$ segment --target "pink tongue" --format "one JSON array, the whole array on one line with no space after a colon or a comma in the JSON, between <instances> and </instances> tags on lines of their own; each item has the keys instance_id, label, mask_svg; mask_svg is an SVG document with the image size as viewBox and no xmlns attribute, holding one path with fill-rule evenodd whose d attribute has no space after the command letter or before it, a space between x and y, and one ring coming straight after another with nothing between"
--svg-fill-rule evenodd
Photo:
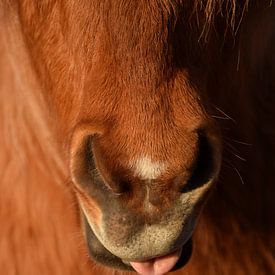
<instances>
[{"instance_id":1,"label":"pink tongue","mask_svg":"<svg viewBox=\"0 0 275 275\"><path fill-rule=\"evenodd\" d=\"M164 274L168 272L174 267L178 260L181 254L181 250L177 250L177 251L168 255L152 259L147 261L139 262L130 262L131 266L140 274L145 275L160 275Z\"/></svg>"}]
</instances>

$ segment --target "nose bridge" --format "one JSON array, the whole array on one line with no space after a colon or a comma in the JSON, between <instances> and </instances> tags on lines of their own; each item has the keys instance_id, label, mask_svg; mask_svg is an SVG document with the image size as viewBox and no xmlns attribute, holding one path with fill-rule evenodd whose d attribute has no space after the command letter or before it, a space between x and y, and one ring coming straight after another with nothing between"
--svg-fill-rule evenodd
<instances>
[{"instance_id":1,"label":"nose bridge","mask_svg":"<svg viewBox=\"0 0 275 275\"><path fill-rule=\"evenodd\" d=\"M116 113L117 118L115 123L110 127L107 134L102 136L97 144L101 151L109 161L109 163L115 162L123 167L131 170L142 179L153 179L158 176L163 175L165 171L175 172L183 168L183 166L187 167L194 160L198 140L197 127L207 123L205 118L190 111L188 115L184 114L169 98L170 103L163 103L163 105L153 108L152 106L147 108L147 104L151 105L151 103L137 103L138 106L128 106L127 114ZM109 166L115 166L114 163ZM190 108L186 105L186 109ZM177 102L177 99L172 100Z\"/></svg>"}]
</instances>

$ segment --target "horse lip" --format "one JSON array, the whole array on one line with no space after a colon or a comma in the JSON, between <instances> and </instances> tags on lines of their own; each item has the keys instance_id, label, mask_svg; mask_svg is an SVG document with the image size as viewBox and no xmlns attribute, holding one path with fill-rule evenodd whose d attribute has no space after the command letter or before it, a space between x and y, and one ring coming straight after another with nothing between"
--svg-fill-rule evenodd
<instances>
[{"instance_id":1,"label":"horse lip","mask_svg":"<svg viewBox=\"0 0 275 275\"><path fill-rule=\"evenodd\" d=\"M181 268L187 264L190 259L192 255L193 247L192 241L192 237L190 237L187 241L182 247L181 254L177 262L174 267L173 267L171 271L175 271Z\"/></svg>"},{"instance_id":2,"label":"horse lip","mask_svg":"<svg viewBox=\"0 0 275 275\"><path fill-rule=\"evenodd\" d=\"M132 259L121 259L124 263L130 265L130 262L144 262L156 259L157 258L158 258L162 257L167 256L176 252L182 250L182 248L185 244L182 247L175 249L170 252L163 254L161 254L149 257L144 258Z\"/></svg>"},{"instance_id":3,"label":"horse lip","mask_svg":"<svg viewBox=\"0 0 275 275\"><path fill-rule=\"evenodd\" d=\"M122 259L116 256L109 251L104 248L101 243L97 238L88 223L86 219L85 215L82 215L85 227L85 232L88 247L90 256L96 261L104 265L106 265L110 267L122 269L125 269L129 271L133 271L134 270L130 264L130 260L126 259ZM178 249L182 249L181 254L177 262L171 271L174 271L183 267L189 260L192 254L192 234L187 241L181 247L176 249L171 252L166 254L167 255L178 250ZM94 257L95 253L92 253L93 250L91 244L92 239L102 246L103 250L106 250L102 253L105 253L109 258L107 261L105 256L98 258ZM143 259L144 262L147 259ZM150 257L151 259L155 257Z\"/></svg>"},{"instance_id":4,"label":"horse lip","mask_svg":"<svg viewBox=\"0 0 275 275\"><path fill-rule=\"evenodd\" d=\"M178 269L185 265L189 260L191 256L192 252L192 237L191 237L179 248L177 248L168 253L163 254L151 257L140 259L128 260L130 259L121 259L124 264L130 267L131 267L130 261L131 262L144 262L156 259L157 258L168 256L178 251L180 251L180 255L178 260L177 261L177 262L171 271L177 270Z\"/></svg>"}]
</instances>

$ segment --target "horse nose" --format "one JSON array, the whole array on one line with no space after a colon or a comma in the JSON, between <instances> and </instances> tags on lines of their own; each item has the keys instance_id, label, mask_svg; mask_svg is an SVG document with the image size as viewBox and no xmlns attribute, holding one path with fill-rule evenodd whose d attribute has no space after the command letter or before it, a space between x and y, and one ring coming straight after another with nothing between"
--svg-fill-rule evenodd
<instances>
[{"instance_id":1,"label":"horse nose","mask_svg":"<svg viewBox=\"0 0 275 275\"><path fill-rule=\"evenodd\" d=\"M190 148L182 148L189 154L179 158L179 162L183 162L187 165L180 165L186 177L179 176L176 172L172 177L164 176L170 171L165 167L161 170L152 159L145 158L143 162L135 162L136 166L130 166L130 169L117 165L111 166L106 151L102 150L101 136L87 131L78 133L74 138L72 143L71 164L72 177L77 186L78 197L84 213L87 217L90 226L98 239L108 251L120 258L135 262L145 259L156 258L160 255L166 255L178 249L189 240L194 229L202 204L211 184L218 175L220 159L220 148L219 135L213 130L207 129L185 132L182 140L173 139L179 144L173 152L175 156L179 156L183 144ZM148 173L148 165L158 171L160 173ZM139 176L149 176L156 179L145 179ZM136 268L144 267L144 264L137 263ZM174 171L179 171L176 165ZM170 262L165 266L170 268ZM176 158L170 156L170 160ZM121 193L121 197L115 195ZM165 263L160 261L156 262Z\"/></svg>"},{"instance_id":2,"label":"horse nose","mask_svg":"<svg viewBox=\"0 0 275 275\"><path fill-rule=\"evenodd\" d=\"M93 146L94 143L98 145L93 137L99 135L97 134L80 131L74 140L72 148L71 163L71 169L73 178L76 182L86 184L84 182L91 183L92 178L97 175L93 175L94 171L101 175L103 184L114 194L131 193L135 193L135 198L142 200L142 196L146 196L147 193L150 194L149 198L152 205L162 203L163 195L158 196L155 194L163 192L169 187L182 193L198 188L206 183L211 182L217 177L220 168L221 156L221 147L219 134L213 126L206 128L193 130L192 140L196 140L195 146L186 143L185 146L194 147L192 154L194 155L192 163L189 163L187 166L183 165L181 171L177 170L176 174L170 175L170 178L160 176L160 179L152 180L145 180L136 176L144 176L146 169L146 175L148 175L148 166L155 168L156 164L143 157L142 166L140 160L134 165L128 169L116 165L112 170L107 160L108 156L101 151L98 146ZM184 173L185 177L177 176ZM140 174L135 174L135 168ZM148 192L151 188L155 192ZM143 167L146 163L147 167ZM140 184L141 180L144 184ZM168 193L172 193L171 189Z\"/></svg>"}]
</instances>

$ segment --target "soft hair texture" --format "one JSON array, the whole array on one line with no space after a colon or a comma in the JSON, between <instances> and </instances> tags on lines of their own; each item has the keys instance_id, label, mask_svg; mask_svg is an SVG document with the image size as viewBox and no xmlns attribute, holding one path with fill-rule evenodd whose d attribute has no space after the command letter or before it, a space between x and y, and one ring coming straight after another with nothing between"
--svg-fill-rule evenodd
<instances>
[{"instance_id":1,"label":"soft hair texture","mask_svg":"<svg viewBox=\"0 0 275 275\"><path fill-rule=\"evenodd\" d=\"M274 56L275 14L274 4L268 1L251 1L249 5L245 1L229 0L198 0L185 3L192 24L198 23L194 31L202 45L207 45L212 33L219 32L222 25L232 28L228 33L224 28L219 38L222 46L211 66L204 68L210 72L207 84L207 97L213 108L213 114L223 130L224 148L224 161L219 181L202 214L195 233L194 252L190 262L174 274L275 274L274 254L275 250L274 230L275 226L274 144L275 136L274 118L275 80ZM0 0L0 123L1 127L0 144L0 224L0 259L1 273L9 275L62 274L123 274L97 265L90 261L82 234L75 197L71 188L68 165L64 160L66 149L60 147L60 130L56 130L62 123L62 119L57 126L49 111L41 90L50 88L45 83L38 81L36 69L30 56L23 36L22 27L14 1ZM170 1L164 0L163 4L171 9Z\"/></svg>"}]
</instances>

